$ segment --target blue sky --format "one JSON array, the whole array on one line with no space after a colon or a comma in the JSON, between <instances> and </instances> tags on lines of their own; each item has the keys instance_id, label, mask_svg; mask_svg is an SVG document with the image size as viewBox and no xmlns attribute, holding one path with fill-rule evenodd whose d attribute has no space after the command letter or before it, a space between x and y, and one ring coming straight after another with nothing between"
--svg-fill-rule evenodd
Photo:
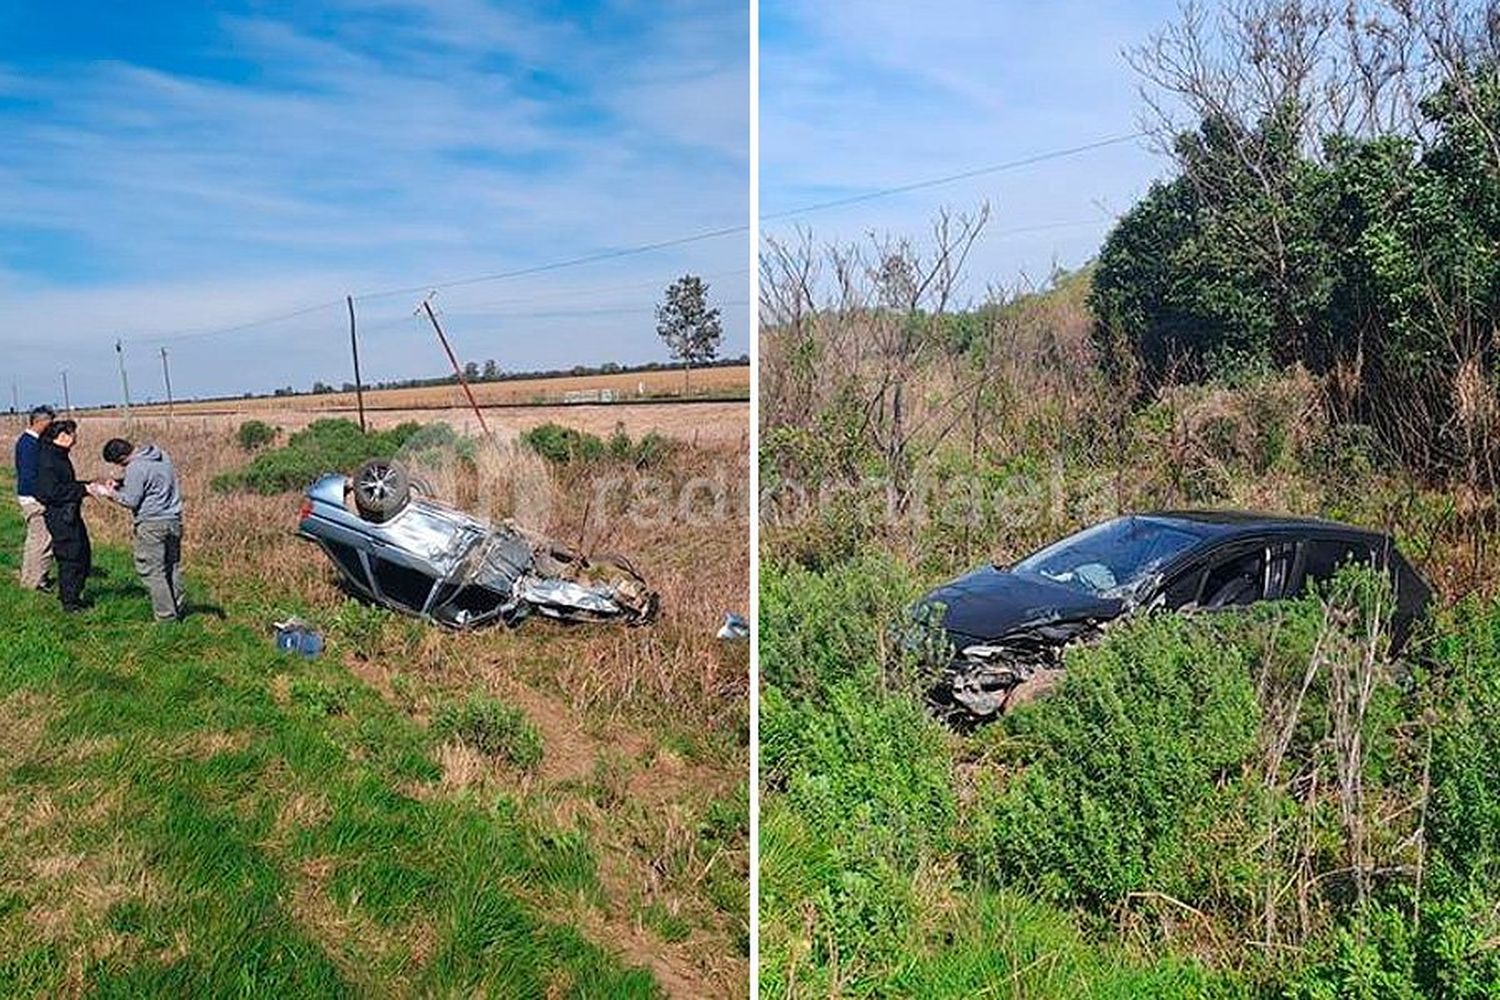
<instances>
[{"instance_id":1,"label":"blue sky","mask_svg":"<svg viewBox=\"0 0 1500 1000\"><path fill-rule=\"evenodd\" d=\"M743 3L690 0L532 5L478 0L337 0L325 3L47 3L10 0L0 10L0 205L0 379L20 381L24 403L60 395L58 370L67 367L75 404L118 396L113 341L124 336L134 396L161 395L158 347L171 352L174 388L181 397L349 379L343 296L519 269L745 223L748 206L748 10ZM737 234L585 266L442 290L435 299L461 354L515 370L666 358L650 312L664 285L683 272L705 275L725 313L725 354L747 352L747 236ZM441 373L446 365L430 332L411 317L421 293L407 292L360 302L363 366L369 380ZM203 332L334 302L292 319L218 337Z\"/></svg>"},{"instance_id":2,"label":"blue sky","mask_svg":"<svg viewBox=\"0 0 1500 1000\"><path fill-rule=\"evenodd\" d=\"M1140 127L1136 80L1121 55L1171 19L1177 4L1158 0L1067 0L1043 4L949 0L923 4L878 0L846 5L761 0L760 178L762 216L1131 133ZM971 260L966 297L980 299L988 288L1045 282L1054 265L1076 267L1095 255L1113 217L1126 210L1169 166L1136 141L1067 158L912 193L764 223L763 234L786 239L805 226L819 242L861 241L870 232L923 239L938 208L971 211L987 199L993 217Z\"/></svg>"}]
</instances>

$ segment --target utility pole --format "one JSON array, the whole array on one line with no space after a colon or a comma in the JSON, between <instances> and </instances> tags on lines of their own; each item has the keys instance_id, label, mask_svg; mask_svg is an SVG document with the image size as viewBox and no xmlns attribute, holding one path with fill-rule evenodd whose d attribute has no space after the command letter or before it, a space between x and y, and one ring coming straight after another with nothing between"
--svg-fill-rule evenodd
<instances>
[{"instance_id":1,"label":"utility pole","mask_svg":"<svg viewBox=\"0 0 1500 1000\"><path fill-rule=\"evenodd\" d=\"M166 348L162 347L160 350L167 400L169 421L173 419L175 413L168 361L168 353Z\"/></svg>"},{"instance_id":2,"label":"utility pole","mask_svg":"<svg viewBox=\"0 0 1500 1000\"><path fill-rule=\"evenodd\" d=\"M67 374L67 370L62 368L61 373L62 386L64 399L64 408L69 418L72 418L73 412L71 404Z\"/></svg>"},{"instance_id":3,"label":"utility pole","mask_svg":"<svg viewBox=\"0 0 1500 1000\"><path fill-rule=\"evenodd\" d=\"M348 295L346 299L349 318L349 325L354 375L360 426L362 432L366 432L366 421L363 397L363 388L361 378L354 306L352 295Z\"/></svg>"},{"instance_id":4,"label":"utility pole","mask_svg":"<svg viewBox=\"0 0 1500 1000\"><path fill-rule=\"evenodd\" d=\"M125 421L128 427L132 423L130 392L123 353L123 344L121 339L117 339L116 348L122 385Z\"/></svg>"},{"instance_id":5,"label":"utility pole","mask_svg":"<svg viewBox=\"0 0 1500 1000\"><path fill-rule=\"evenodd\" d=\"M469 401L481 427L496 449L497 454L503 454L498 440L490 429L458 362L455 354L431 307L430 296L422 301L421 308L427 315L453 368L457 379Z\"/></svg>"},{"instance_id":6,"label":"utility pole","mask_svg":"<svg viewBox=\"0 0 1500 1000\"><path fill-rule=\"evenodd\" d=\"M18 390L18 381L14 378L12 380L12 413L20 417L19 397Z\"/></svg>"}]
</instances>

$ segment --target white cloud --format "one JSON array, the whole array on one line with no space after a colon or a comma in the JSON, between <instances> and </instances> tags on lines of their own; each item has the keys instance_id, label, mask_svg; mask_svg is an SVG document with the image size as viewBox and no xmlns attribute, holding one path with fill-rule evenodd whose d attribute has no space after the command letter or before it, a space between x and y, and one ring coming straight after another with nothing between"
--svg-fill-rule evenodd
<instances>
[{"instance_id":1,"label":"white cloud","mask_svg":"<svg viewBox=\"0 0 1500 1000\"><path fill-rule=\"evenodd\" d=\"M152 333L226 325L361 291L507 270L744 222L747 206L746 48L743 31L718 8L682 10L628 44L575 23L468 0L339 4L318 29L266 18L224 18L219 36L203 44L208 56L249 61L255 72L224 79L132 62L127 52L114 61L13 71L0 43L0 94L23 87L25 104L0 105L0 123L13 139L0 149L0 301L10 314L47 315L46 334L25 325L0 328L0 344L16 369L50 379L51 364L31 344L65 345L83 355L125 330L143 343ZM343 366L340 327L301 321L258 330L266 347L235 365L234 339L183 342L182 392L225 391L337 378ZM567 322L537 319L495 353L509 368L661 357L651 323L618 313ZM743 268L745 241L728 237L580 270L575 291L634 280L647 307L659 276ZM399 376L403 364L425 371L428 344L405 358L395 340L371 361ZM75 376L76 392L112 393L112 356L94 373ZM745 309L726 310L729 353L748 349ZM555 288L539 277L485 289L490 299ZM722 297L744 300L743 286Z\"/></svg>"}]
</instances>

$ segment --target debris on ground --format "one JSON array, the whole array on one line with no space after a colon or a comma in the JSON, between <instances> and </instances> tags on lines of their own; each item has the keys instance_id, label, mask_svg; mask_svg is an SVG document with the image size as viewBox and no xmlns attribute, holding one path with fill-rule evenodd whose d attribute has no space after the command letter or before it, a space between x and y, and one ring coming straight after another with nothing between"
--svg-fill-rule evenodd
<instances>
[{"instance_id":1,"label":"debris on ground","mask_svg":"<svg viewBox=\"0 0 1500 1000\"><path fill-rule=\"evenodd\" d=\"M324 645L322 635L309 624L295 617L283 621L273 623L276 645L279 650L298 654L308 658L316 658L321 652Z\"/></svg>"},{"instance_id":2,"label":"debris on ground","mask_svg":"<svg viewBox=\"0 0 1500 1000\"><path fill-rule=\"evenodd\" d=\"M732 612L726 612L724 622L716 634L716 638L729 641L748 640L750 633L749 624L743 616Z\"/></svg>"}]
</instances>

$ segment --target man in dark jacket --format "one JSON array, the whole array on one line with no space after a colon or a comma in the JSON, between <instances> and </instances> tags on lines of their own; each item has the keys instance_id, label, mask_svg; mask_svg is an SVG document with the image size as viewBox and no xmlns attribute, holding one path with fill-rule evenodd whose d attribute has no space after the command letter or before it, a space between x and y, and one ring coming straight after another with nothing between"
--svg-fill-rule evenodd
<instances>
[{"instance_id":1,"label":"man in dark jacket","mask_svg":"<svg viewBox=\"0 0 1500 1000\"><path fill-rule=\"evenodd\" d=\"M42 589L46 584L47 573L52 560L51 539L45 524L43 505L36 499L37 464L42 434L55 417L54 411L48 406L38 406L30 412L29 426L17 439L15 446L16 492L26 525L20 573L21 586L28 589Z\"/></svg>"},{"instance_id":2,"label":"man in dark jacket","mask_svg":"<svg viewBox=\"0 0 1500 1000\"><path fill-rule=\"evenodd\" d=\"M134 516L134 564L151 596L154 615L158 621L178 620L186 609L181 567L181 546L183 531L181 490L172 462L166 453L153 444L133 445L125 439L113 438L104 445L103 454L104 461L124 467L124 475L118 486L100 494L131 510Z\"/></svg>"},{"instance_id":3,"label":"man in dark jacket","mask_svg":"<svg viewBox=\"0 0 1500 1000\"><path fill-rule=\"evenodd\" d=\"M88 484L78 480L69 453L76 440L77 427L74 421L62 420L51 423L42 435L37 458L37 477L34 496L44 507L44 515L58 569L58 595L65 613L83 610L82 589L91 568L91 545L81 511L84 497L90 492Z\"/></svg>"}]
</instances>

